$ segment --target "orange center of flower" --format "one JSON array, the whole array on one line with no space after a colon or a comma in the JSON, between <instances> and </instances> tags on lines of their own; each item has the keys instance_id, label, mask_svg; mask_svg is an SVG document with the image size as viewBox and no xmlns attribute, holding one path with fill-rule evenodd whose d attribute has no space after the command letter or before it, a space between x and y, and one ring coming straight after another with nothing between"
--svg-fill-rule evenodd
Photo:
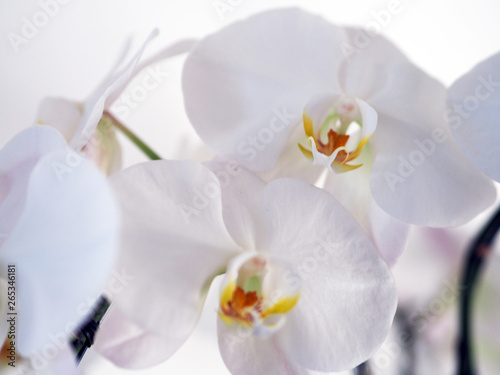
<instances>
[{"instance_id":1,"label":"orange center of flower","mask_svg":"<svg viewBox=\"0 0 500 375\"><path fill-rule=\"evenodd\" d=\"M264 289L264 281L269 273L274 272L272 266L262 259L255 257L246 261L239 267L238 271L233 273L229 278L227 283L223 289L221 294L218 315L229 326L240 324L249 328L264 327L272 329L277 326L277 322L282 319L283 315L293 309L298 301L300 294L298 290L291 291L287 293L286 285Z\"/></svg>"},{"instance_id":2,"label":"orange center of flower","mask_svg":"<svg viewBox=\"0 0 500 375\"><path fill-rule=\"evenodd\" d=\"M337 149L345 147L348 140L350 136L345 134L340 134L330 128L327 135L328 139L327 143L323 143L318 135L316 139L316 145L318 152L328 156L332 155ZM336 162L342 163L347 160L349 156L347 152L342 149L338 153L335 159Z\"/></svg>"},{"instance_id":3,"label":"orange center of flower","mask_svg":"<svg viewBox=\"0 0 500 375\"><path fill-rule=\"evenodd\" d=\"M255 313L261 316L262 314L262 304L263 298L258 296L256 291L245 292L241 287L237 286L233 293L231 300L221 305L221 311L226 317L235 319L247 323L253 323L255 319Z\"/></svg>"},{"instance_id":4,"label":"orange center of flower","mask_svg":"<svg viewBox=\"0 0 500 375\"><path fill-rule=\"evenodd\" d=\"M372 134L362 134L362 120L359 108L351 98L345 98L331 108L329 115L324 120L323 124L316 124L316 130L312 118L304 112L303 117L303 122L304 130L307 142L298 143L299 148L306 158L310 160L315 164L327 165L337 172L345 172L359 168L363 164L353 165L349 163L358 157ZM355 142L351 145L347 146L349 140L353 130L357 135L361 134L361 138L359 142Z\"/></svg>"}]
</instances>

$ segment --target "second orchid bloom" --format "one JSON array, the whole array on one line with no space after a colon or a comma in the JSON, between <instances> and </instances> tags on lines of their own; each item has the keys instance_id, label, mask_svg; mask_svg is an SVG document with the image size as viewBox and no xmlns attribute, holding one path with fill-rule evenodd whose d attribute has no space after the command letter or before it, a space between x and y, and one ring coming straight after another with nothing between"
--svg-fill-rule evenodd
<instances>
[{"instance_id":1,"label":"second orchid bloom","mask_svg":"<svg viewBox=\"0 0 500 375\"><path fill-rule=\"evenodd\" d=\"M314 184L323 170L312 165L319 164L335 171L329 173L324 187L331 192L362 221L370 221L366 226L369 232L376 232L369 208L373 201L389 216L405 223L428 226L443 227L463 224L493 203L496 194L491 181L473 166L454 142L445 119L446 107L446 91L444 86L411 63L395 46L378 34L362 39L363 29L336 27L322 18L296 9L285 9L263 13L233 24L202 40L188 56L183 73L183 87L187 114L200 137L221 156L236 161L250 170L278 176L298 177ZM358 216L359 206L367 207ZM359 194L352 191L367 191Z\"/></svg>"},{"instance_id":2,"label":"second orchid bloom","mask_svg":"<svg viewBox=\"0 0 500 375\"><path fill-rule=\"evenodd\" d=\"M243 169L231 169L232 175L228 174L225 163L209 163L205 165L187 161L157 161L137 165L114 175L111 181L121 205L124 219L121 254L119 267L134 271L135 280L115 298L115 307L148 335L153 335L165 342L155 361L167 358L181 346L195 328L210 284L217 275L224 273L217 316L220 352L229 370L237 374L277 374L339 371L352 368L371 357L386 337L396 309L396 289L388 267L352 216L328 193L299 180L279 179L268 184ZM201 206L198 192L210 192ZM122 365L131 359L123 357L114 360ZM230 181L217 178L230 175ZM184 216L187 209L193 214Z\"/></svg>"}]
</instances>

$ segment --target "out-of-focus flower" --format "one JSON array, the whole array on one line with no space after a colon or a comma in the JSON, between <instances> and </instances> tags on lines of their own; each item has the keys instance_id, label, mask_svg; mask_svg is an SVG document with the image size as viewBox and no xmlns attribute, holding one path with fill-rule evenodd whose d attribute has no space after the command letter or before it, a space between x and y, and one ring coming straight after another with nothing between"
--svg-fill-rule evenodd
<instances>
[{"instance_id":1,"label":"out-of-focus flower","mask_svg":"<svg viewBox=\"0 0 500 375\"><path fill-rule=\"evenodd\" d=\"M336 27L323 19L295 9L267 12L233 24L199 42L186 59L183 75L183 87L187 114L200 137L221 156L237 162L253 171L268 171L267 177L285 176L298 177L314 183L324 169L312 165L319 164L340 173L330 173L324 186L345 205L372 236L387 260L393 262L403 247L408 229L403 223L440 227L465 223L493 203L496 193L490 181L473 167L454 142L443 119L446 92L444 86L413 65L398 49L381 36L366 37L364 30ZM387 228L397 228L391 236L387 239Z\"/></svg>"},{"instance_id":2,"label":"out-of-focus flower","mask_svg":"<svg viewBox=\"0 0 500 375\"><path fill-rule=\"evenodd\" d=\"M42 104L38 122L51 126L36 125L18 134L0 152L0 231L3 240L0 246L0 277L9 278L8 265L15 265L19 286L18 292L19 326L16 333L16 349L26 365L40 371L64 365L67 355L61 357L61 361L53 361L53 352L62 353L65 349L73 331L93 306L91 302L99 296L109 275L117 246L118 230L118 214L114 199L105 178L85 156L97 156L100 163L107 152L103 146L117 144L115 139L104 137L92 142L104 111L138 71L144 67L137 64L149 40L155 36L153 32L136 55L122 70L103 85L83 104L76 104L63 99L46 99ZM192 42L179 43L161 52L144 64L169 56L187 48ZM8 295L3 297L0 306L10 308ZM0 328L2 343L6 335L5 320Z\"/></svg>"},{"instance_id":3,"label":"out-of-focus flower","mask_svg":"<svg viewBox=\"0 0 500 375\"><path fill-rule=\"evenodd\" d=\"M278 374L295 373L312 374L316 371L338 371L352 368L372 355L384 339L389 329L396 306L395 287L390 272L373 245L353 218L331 195L302 181L290 179L279 179L267 185L249 172L224 163L211 162L205 165L186 161L156 161L135 166L113 175L111 180L122 208L124 223L121 254L117 265L134 271L135 280L120 292L113 302L121 315L136 325L135 336L143 335L163 341L158 352L149 355L148 360L160 361L170 356L184 343L196 325L209 287L215 276L224 273L217 314L220 352L229 370L236 374ZM131 351L118 338L114 353L112 344L106 348L106 355L121 366L136 367L152 365ZM139 340L131 340L135 349Z\"/></svg>"},{"instance_id":4,"label":"out-of-focus flower","mask_svg":"<svg viewBox=\"0 0 500 375\"><path fill-rule=\"evenodd\" d=\"M482 171L495 180L500 182L500 148L498 144L500 137L500 128L498 124L500 115L500 53L497 53L476 66L469 72L457 80L448 90L448 108L446 116L453 134L458 144L476 168Z\"/></svg>"},{"instance_id":5,"label":"out-of-focus flower","mask_svg":"<svg viewBox=\"0 0 500 375\"><path fill-rule=\"evenodd\" d=\"M165 48L153 56L139 64L142 55L149 42L159 33L155 30L147 39L133 58L117 73L100 85L90 97L83 103L72 101L62 98L47 97L41 103L37 117L37 123L53 126L61 132L67 141L74 149L81 150L103 170L109 175L121 169L121 149L117 141L115 130L110 121L100 120L104 111L110 110L112 105L131 81L144 69L154 63L186 52L194 45L195 41L191 40L183 40Z\"/></svg>"},{"instance_id":6,"label":"out-of-focus flower","mask_svg":"<svg viewBox=\"0 0 500 375\"><path fill-rule=\"evenodd\" d=\"M117 248L118 234L118 211L111 191L105 178L94 165L69 147L59 132L51 127L38 125L20 132L0 150L0 231L2 238L0 245L0 278L5 281L8 294L2 293L0 307L16 314L12 323L3 318L0 341L7 347L14 341L17 355L16 366L21 366L21 362L41 372L56 364L50 362L65 350L73 331L91 308L105 283L113 263Z\"/></svg>"},{"instance_id":7,"label":"out-of-focus flower","mask_svg":"<svg viewBox=\"0 0 500 375\"><path fill-rule=\"evenodd\" d=\"M387 340L371 359L370 364L375 375L396 375L404 373L450 375L456 373L458 328L458 303L462 290L460 273L470 240L478 229L475 224L451 230L449 229L413 228L409 238L408 247L392 270L398 287L399 301L395 321ZM473 331L472 336L476 365L481 374L492 375L498 374L500 346L500 322L497 317L500 306L500 282L499 273L500 261L498 254L492 253L478 285L478 292L472 307Z\"/></svg>"},{"instance_id":8,"label":"out-of-focus flower","mask_svg":"<svg viewBox=\"0 0 500 375\"><path fill-rule=\"evenodd\" d=\"M396 375L412 371L416 374L424 374L451 375L454 364L454 342L457 328L456 317L460 290L458 285L460 264L467 237L462 229L442 229L413 227L409 236L407 249L392 269L398 288L399 301L395 321L387 340L369 361L374 375Z\"/></svg>"}]
</instances>

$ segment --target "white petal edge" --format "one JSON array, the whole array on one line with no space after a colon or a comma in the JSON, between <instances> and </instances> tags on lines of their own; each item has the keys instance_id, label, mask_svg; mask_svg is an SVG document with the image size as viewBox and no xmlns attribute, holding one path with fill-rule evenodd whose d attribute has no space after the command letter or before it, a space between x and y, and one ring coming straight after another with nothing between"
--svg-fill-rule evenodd
<instances>
[{"instance_id":1,"label":"white petal edge","mask_svg":"<svg viewBox=\"0 0 500 375\"><path fill-rule=\"evenodd\" d=\"M124 82L111 93L106 100L105 108L108 108L115 101L116 101L128 84L132 81L134 77L138 74L144 69L162 60L182 54L189 52L196 44L198 40L192 39L187 39L176 42L164 48L152 56L137 64L137 65L126 81Z\"/></svg>"},{"instance_id":2,"label":"white petal edge","mask_svg":"<svg viewBox=\"0 0 500 375\"><path fill-rule=\"evenodd\" d=\"M71 147L77 150L85 146L95 130L105 108L105 103L109 95L123 84L130 76L133 72L149 42L158 35L158 30L154 29L150 34L140 49L127 65L108 82L100 88L85 102L81 119L74 135L70 143Z\"/></svg>"}]
</instances>

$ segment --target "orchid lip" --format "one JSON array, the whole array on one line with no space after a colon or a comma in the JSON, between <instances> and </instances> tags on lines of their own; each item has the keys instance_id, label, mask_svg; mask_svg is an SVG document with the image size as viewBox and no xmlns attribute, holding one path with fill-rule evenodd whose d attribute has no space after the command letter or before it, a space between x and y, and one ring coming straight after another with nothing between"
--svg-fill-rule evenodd
<instances>
[{"instance_id":1,"label":"orchid lip","mask_svg":"<svg viewBox=\"0 0 500 375\"><path fill-rule=\"evenodd\" d=\"M253 334L262 338L266 338L283 327L287 315L296 305L300 296L300 291L295 284L292 289L283 276L290 266L281 261L253 253L248 253L236 257L228 269L227 278L221 294L218 314L222 321L229 326L240 325L252 330ZM279 280L277 285L275 280Z\"/></svg>"},{"instance_id":2,"label":"orchid lip","mask_svg":"<svg viewBox=\"0 0 500 375\"><path fill-rule=\"evenodd\" d=\"M336 102L323 117L323 123L316 130L314 122L307 108L304 109L303 120L304 129L307 140L306 144L298 144L299 148L306 158L313 161L313 165L322 165L338 172L343 172L356 169L363 164L353 165L349 163L358 157L373 133L376 127L376 115L374 116L375 120L375 124L371 123L367 126L369 129L363 129L363 112L370 112L374 113L374 110L361 100L345 96ZM358 140L353 139L356 132L358 136Z\"/></svg>"}]
</instances>

